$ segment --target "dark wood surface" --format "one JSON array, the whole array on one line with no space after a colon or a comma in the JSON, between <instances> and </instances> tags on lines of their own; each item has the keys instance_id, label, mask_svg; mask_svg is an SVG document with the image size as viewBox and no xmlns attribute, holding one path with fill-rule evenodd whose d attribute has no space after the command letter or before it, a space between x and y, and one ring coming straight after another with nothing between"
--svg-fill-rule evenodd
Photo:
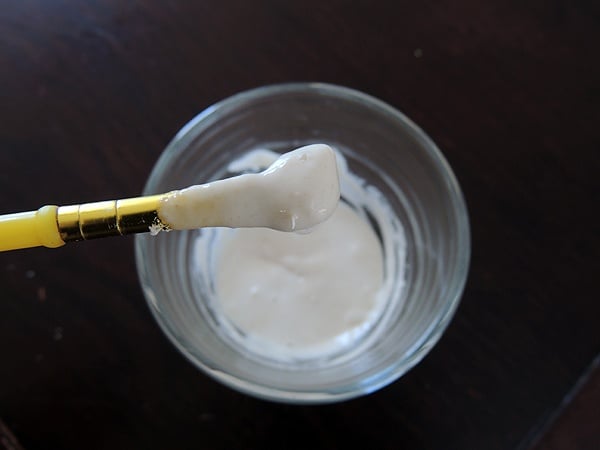
<instances>
[{"instance_id":1,"label":"dark wood surface","mask_svg":"<svg viewBox=\"0 0 600 450\"><path fill-rule=\"evenodd\" d=\"M535 450L558 450L574 448L587 449L593 449L599 447L599 432L598 428L600 417L600 357L597 357L593 363L563 400L563 408L558 408L553 418L548 421L546 430L541 431L533 448Z\"/></svg>"},{"instance_id":2,"label":"dark wood surface","mask_svg":"<svg viewBox=\"0 0 600 450\"><path fill-rule=\"evenodd\" d=\"M355 87L389 102L417 122L442 148L464 189L472 224L472 266L462 303L445 336L425 360L398 382L365 398L328 406L288 406L256 400L226 389L197 371L169 344L151 317L137 282L131 237L85 242L56 250L36 249L0 254L0 416L25 449L309 448L466 449L528 449L552 429L569 393L600 351L600 303L597 295L599 242L597 219L600 139L600 9L596 1L456 1L382 2L327 0L318 2L250 1L128 1L0 0L0 213L30 210L47 203L66 204L138 195L156 159L177 130L206 106L241 90L275 82L313 79ZM591 432L579 441L563 440L565 449L590 449L600 442L600 431ZM583 422L600 425L598 407L583 409Z\"/></svg>"}]
</instances>

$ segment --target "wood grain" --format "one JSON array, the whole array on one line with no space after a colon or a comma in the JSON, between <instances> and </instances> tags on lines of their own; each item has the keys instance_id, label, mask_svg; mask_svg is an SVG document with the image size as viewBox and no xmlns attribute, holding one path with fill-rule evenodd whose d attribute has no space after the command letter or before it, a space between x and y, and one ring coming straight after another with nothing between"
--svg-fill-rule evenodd
<instances>
[{"instance_id":1,"label":"wood grain","mask_svg":"<svg viewBox=\"0 0 600 450\"><path fill-rule=\"evenodd\" d=\"M273 0L204 2L170 1L0 0L0 213L36 208L47 203L65 204L137 195L164 146L189 119L212 103L247 88L283 81L316 80L351 86L376 96L405 112L439 144L464 189L472 224L472 267L462 304L447 333L428 357L400 381L366 398L324 407L290 406L262 402L228 390L197 371L167 342L150 315L137 283L131 238L87 242L53 251L40 249L0 254L0 415L26 448L96 449L111 448L346 448L350 445L387 449L525 449L534 441L582 373L600 351L599 305L597 291L599 239L595 217L598 204L600 73L600 11L596 2L586 1L356 1L286 2Z\"/></svg>"}]
</instances>

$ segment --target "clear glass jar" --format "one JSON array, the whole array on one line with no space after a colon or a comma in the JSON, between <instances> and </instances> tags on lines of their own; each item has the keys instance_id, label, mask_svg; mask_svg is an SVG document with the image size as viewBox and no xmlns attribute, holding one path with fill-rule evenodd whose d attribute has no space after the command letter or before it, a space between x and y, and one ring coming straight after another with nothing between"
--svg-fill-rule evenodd
<instances>
[{"instance_id":1,"label":"clear glass jar","mask_svg":"<svg viewBox=\"0 0 600 450\"><path fill-rule=\"evenodd\" d=\"M144 190L145 195L160 193L225 177L227 164L253 148L266 148L282 152L313 143L329 144L343 153L352 172L382 192L404 227L407 243L405 264L400 272L386 274L405 283L403 289L391 290L403 297L379 324L377 338L358 343L354 352L315 364L273 364L255 357L222 336L217 319L208 306L211 280L208 268L199 272L192 270L194 244L198 231L163 233L155 238L147 234L136 236L136 261L143 292L156 319L167 336L186 357L210 376L235 389L265 399L294 403L324 403L348 399L372 392L396 380L422 359L439 339L457 307L466 280L470 254L470 236L466 207L458 184L449 166L436 146L421 130L400 112L379 100L351 89L320 83L295 83L263 87L236 95L208 108L185 126L168 146L155 166Z\"/></svg>"}]
</instances>

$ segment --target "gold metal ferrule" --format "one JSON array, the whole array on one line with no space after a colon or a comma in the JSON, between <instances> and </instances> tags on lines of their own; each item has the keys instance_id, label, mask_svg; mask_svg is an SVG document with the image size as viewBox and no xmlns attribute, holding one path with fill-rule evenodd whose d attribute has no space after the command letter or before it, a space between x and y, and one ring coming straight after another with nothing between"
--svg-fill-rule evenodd
<instances>
[{"instance_id":1,"label":"gold metal ferrule","mask_svg":"<svg viewBox=\"0 0 600 450\"><path fill-rule=\"evenodd\" d=\"M122 235L145 232L156 232L170 228L159 219L158 210L161 200L170 194L161 194L152 196L106 201L59 207L57 211L57 222L60 235L64 242L78 241L110 236Z\"/></svg>"}]
</instances>

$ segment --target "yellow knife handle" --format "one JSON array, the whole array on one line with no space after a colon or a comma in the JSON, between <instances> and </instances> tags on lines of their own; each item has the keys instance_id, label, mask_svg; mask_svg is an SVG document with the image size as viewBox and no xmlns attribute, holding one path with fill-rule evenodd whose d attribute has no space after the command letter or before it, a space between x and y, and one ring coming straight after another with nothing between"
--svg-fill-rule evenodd
<instances>
[{"instance_id":1,"label":"yellow knife handle","mask_svg":"<svg viewBox=\"0 0 600 450\"><path fill-rule=\"evenodd\" d=\"M4 251L18 249L42 246L53 248L59 247L65 244L59 232L57 220L57 206L44 206L38 210L26 212L10 214L0 216L0 251Z\"/></svg>"}]
</instances>

